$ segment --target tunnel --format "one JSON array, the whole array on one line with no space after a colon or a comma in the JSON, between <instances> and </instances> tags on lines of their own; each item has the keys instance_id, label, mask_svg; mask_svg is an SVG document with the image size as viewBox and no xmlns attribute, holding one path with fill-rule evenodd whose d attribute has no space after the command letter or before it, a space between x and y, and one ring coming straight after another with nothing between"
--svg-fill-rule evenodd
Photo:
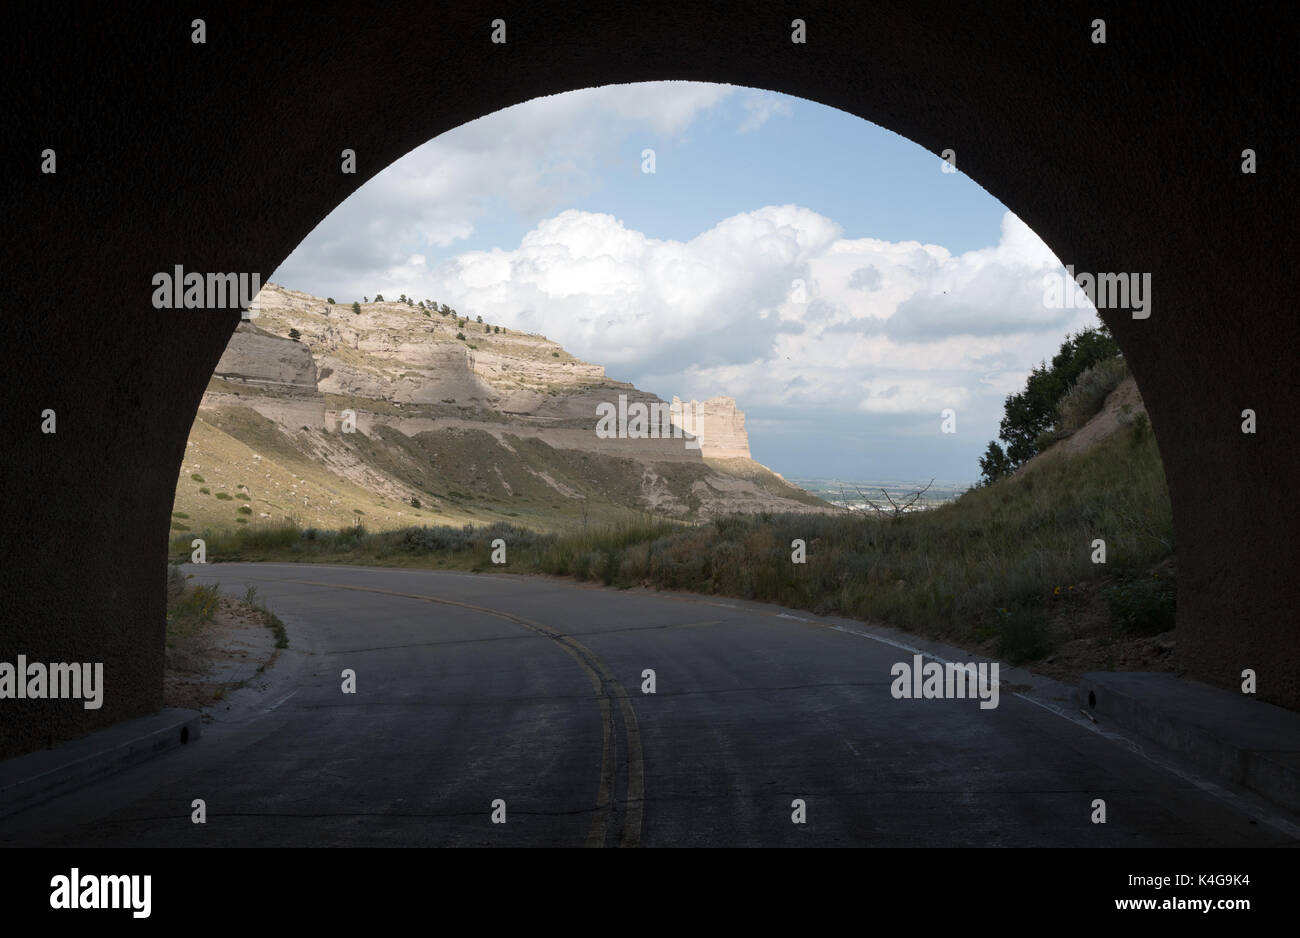
<instances>
[{"instance_id":1,"label":"tunnel","mask_svg":"<svg viewBox=\"0 0 1300 938\"><path fill-rule=\"evenodd\" d=\"M1136 8L1106 3L1009 6L739 2L664 6L614 1L564 6L389 3L366 8L231 3L200 13L163 4L33 10L35 42L14 44L6 55L10 222L6 236L6 449L3 661L103 662L104 706L86 710L78 700L0 702L0 758L41 748L162 707L164 607L169 511L188 433L206 383L240 317L239 309L155 308L153 276L172 269L259 274L263 281L324 217L366 180L418 145L465 122L539 96L607 84L675 79L727 83L777 91L837 108L894 131L954 163L1035 230L1063 262L1080 271L1150 273L1153 294L1146 319L1119 308L1101 310L1141 388L1168 477L1178 555L1177 652L1187 677L1232 690L1253 670L1259 699L1300 708L1295 482L1300 476L1296 439L1298 323L1293 297L1295 176L1289 164L1295 111L1293 32L1262 9ZM341 172L342 150L356 150L356 174Z\"/></svg>"}]
</instances>

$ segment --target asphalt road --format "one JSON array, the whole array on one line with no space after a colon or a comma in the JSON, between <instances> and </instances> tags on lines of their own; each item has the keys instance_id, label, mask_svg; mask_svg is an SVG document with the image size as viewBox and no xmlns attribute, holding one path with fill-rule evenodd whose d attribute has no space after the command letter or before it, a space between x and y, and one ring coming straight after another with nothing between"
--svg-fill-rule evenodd
<instances>
[{"instance_id":1,"label":"asphalt road","mask_svg":"<svg viewBox=\"0 0 1300 938\"><path fill-rule=\"evenodd\" d=\"M897 700L890 693L892 665L912 660L905 636L756 603L644 591L623 592L537 577L280 564L190 566L187 571L238 596L249 583L288 626L291 647L259 683L234 694L196 743L0 822L0 844L81 846L190 845L403 845L1248 846L1295 845L1295 832L1237 796L1164 765L1087 725L1059 685L1004 675L997 708L981 709L977 700ZM191 823L193 799L206 801L207 823ZM1095 799L1105 800L1107 823L1093 823ZM642 693L644 670L655 671L656 693ZM355 694L343 693L344 669L355 672ZM504 803L505 823L492 823L496 799ZM793 823L796 799L802 801L805 823Z\"/></svg>"}]
</instances>

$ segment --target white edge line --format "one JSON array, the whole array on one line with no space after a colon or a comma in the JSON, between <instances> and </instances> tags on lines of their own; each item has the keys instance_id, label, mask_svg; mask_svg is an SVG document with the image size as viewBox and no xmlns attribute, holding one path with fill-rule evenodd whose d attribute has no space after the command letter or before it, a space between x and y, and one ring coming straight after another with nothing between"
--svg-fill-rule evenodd
<instances>
[{"instance_id":1,"label":"white edge line","mask_svg":"<svg viewBox=\"0 0 1300 938\"><path fill-rule=\"evenodd\" d=\"M299 690L295 690L270 706L266 708L266 713L274 710L284 703L289 699L297 694Z\"/></svg>"},{"instance_id":2,"label":"white edge line","mask_svg":"<svg viewBox=\"0 0 1300 938\"><path fill-rule=\"evenodd\" d=\"M1232 807L1294 839L1300 840L1300 827L1285 819L1268 814L1233 793L1210 781L1149 754L1136 742L1123 734L1103 731L1095 724L1073 716L1056 707L1020 692L1012 692L1014 696L1033 704L1073 724L1116 743L1120 743L1140 757ZM939 656L900 642L836 625L827 625L830 629L881 643L927 657L945 664L951 663Z\"/></svg>"}]
</instances>

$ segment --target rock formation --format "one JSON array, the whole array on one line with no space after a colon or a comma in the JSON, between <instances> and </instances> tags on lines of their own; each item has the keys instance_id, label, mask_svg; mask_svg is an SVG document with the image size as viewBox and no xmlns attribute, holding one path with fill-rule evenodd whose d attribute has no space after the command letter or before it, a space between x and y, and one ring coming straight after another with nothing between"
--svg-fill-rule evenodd
<instances>
[{"instance_id":1,"label":"rock formation","mask_svg":"<svg viewBox=\"0 0 1300 938\"><path fill-rule=\"evenodd\" d=\"M254 476L288 491L294 502L266 499L256 518L286 517L323 524L346 517L344 504L394 525L408 514L392 506L418 502L427 511L459 520L457 509L480 521L464 498L486 498L508 516L518 514L495 505L503 500L543 515L585 502L699 518L735 511L824 510L826 505L751 460L743 414L729 396L687 403L685 430L698 436L698 442L679 437L635 438L597 433L598 407L615 403L669 406L656 396L606 376L603 367L578 360L549 339L391 301L360 304L360 311L268 282L248 309L250 318L233 335L204 396L190 444L195 460L182 475L176 501L185 521L200 521L211 505L191 491L187 480L194 469L245 490ZM259 462L269 447L278 450L278 468ZM220 471L229 460L241 460L241 472ZM244 415L250 411L272 422L269 428ZM329 478L356 487L346 496ZM357 433L340 432L346 421ZM371 493L373 504L355 492Z\"/></svg>"},{"instance_id":2,"label":"rock formation","mask_svg":"<svg viewBox=\"0 0 1300 938\"><path fill-rule=\"evenodd\" d=\"M683 402L677 397L673 398L674 412L683 414L680 423L685 431L693 433L699 441L701 454L705 459L751 459L743 412L738 409L733 397L717 396L702 402L695 401Z\"/></svg>"}]
</instances>

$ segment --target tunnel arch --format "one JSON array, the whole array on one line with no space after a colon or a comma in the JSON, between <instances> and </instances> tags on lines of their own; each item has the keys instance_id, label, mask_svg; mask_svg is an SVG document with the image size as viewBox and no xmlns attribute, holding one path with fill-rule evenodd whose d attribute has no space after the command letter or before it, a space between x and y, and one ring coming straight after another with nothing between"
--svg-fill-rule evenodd
<instances>
[{"instance_id":1,"label":"tunnel arch","mask_svg":"<svg viewBox=\"0 0 1300 938\"><path fill-rule=\"evenodd\" d=\"M649 10L632 3L577 4L561 15L508 2L489 14L471 4L393 3L358 16L336 5L306 14L237 3L208 19L208 43L198 47L167 7L88 15L69 33L55 10L38 14L58 45L25 44L7 64L12 86L35 88L10 114L24 160L50 147L59 152L56 176L23 171L14 188L16 211L6 242L16 316L6 354L15 437L6 494L10 539L6 568L12 604L0 660L103 661L108 689L103 709L8 701L0 741L3 757L161 707L164 560L172 489L201 393L240 315L234 310L154 310L151 275L165 269L269 272L359 185L415 147L467 121L546 94L625 82L680 79L765 88L830 106L895 131L935 154L954 148L959 169L986 188L1077 270L1151 273L1154 291L1150 320L1103 313L1143 391L1169 483L1179 555L1178 649L1191 677L1234 688L1246 667L1257 672L1260 698L1300 708L1296 511L1285 484L1300 477L1295 434L1297 320L1288 305L1294 175L1280 170L1291 136L1290 31L1264 11L1234 11L1231 24L1209 12L1114 12L1104 46L1089 39L1096 10L1073 4L1014 11L886 4L792 14L781 3L724 1L702 9ZM342 148L357 149L357 175L338 172ZM807 43L790 42L793 15L806 19ZM57 434L41 434L37 414L57 412ZM507 43L492 44L490 20L506 19ZM1259 172L1241 172L1243 149L1259 153ZM1240 432L1244 408L1258 413L1258 432Z\"/></svg>"}]
</instances>

